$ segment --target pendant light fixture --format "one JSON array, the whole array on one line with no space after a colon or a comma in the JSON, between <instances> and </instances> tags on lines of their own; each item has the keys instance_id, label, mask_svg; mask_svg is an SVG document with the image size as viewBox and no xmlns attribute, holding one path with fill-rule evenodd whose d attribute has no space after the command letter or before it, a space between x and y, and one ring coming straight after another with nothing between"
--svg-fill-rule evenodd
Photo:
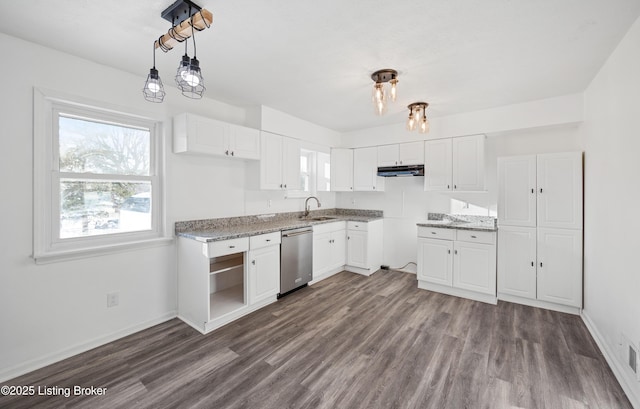
<instances>
[{"instance_id":1,"label":"pendant light fixture","mask_svg":"<svg viewBox=\"0 0 640 409\"><path fill-rule=\"evenodd\" d=\"M184 96L194 99L198 99L202 98L203 94L206 89L204 85L204 80L202 76L197 57L195 37L195 32L192 25L192 35L194 51L194 57L189 62L188 67L184 67L185 61L189 58L185 49L185 54L182 58L176 77L176 81L180 90Z\"/></svg>"},{"instance_id":2,"label":"pendant light fixture","mask_svg":"<svg viewBox=\"0 0 640 409\"><path fill-rule=\"evenodd\" d=\"M143 91L144 98L148 101L152 102L161 103L163 100L166 93L159 75L158 71L155 66L155 50L156 48L154 44L153 51L153 67L151 68L144 86Z\"/></svg>"},{"instance_id":3,"label":"pendant light fixture","mask_svg":"<svg viewBox=\"0 0 640 409\"><path fill-rule=\"evenodd\" d=\"M389 99L393 102L395 102L397 98L397 94L398 72L392 69L382 69L371 74L371 79L375 82L372 93L372 101L374 105L375 114L382 115L387 112L387 99ZM389 83L390 85L388 92L385 88L385 83Z\"/></svg>"},{"instance_id":4,"label":"pendant light fixture","mask_svg":"<svg viewBox=\"0 0 640 409\"><path fill-rule=\"evenodd\" d=\"M155 49L159 48L166 53L172 49L177 43L185 42L185 53L180 62L175 79L182 94L190 98L198 99L202 98L205 88L199 64L196 55L195 31L201 31L211 26L213 19L212 13L189 0L178 0L162 12L161 17L172 24L171 28L154 42L153 69L152 67L144 85L143 94L146 100L153 102L162 102L166 94L155 65ZM189 37L193 37L194 57L189 59L187 48Z\"/></svg>"},{"instance_id":5,"label":"pendant light fixture","mask_svg":"<svg viewBox=\"0 0 640 409\"><path fill-rule=\"evenodd\" d=\"M417 129L420 131L418 132L425 134L429 132L429 122L426 116L426 110L429 104L425 102L414 102L416 103L409 104L407 108L409 109L409 115L407 120L406 129L410 131Z\"/></svg>"}]
</instances>

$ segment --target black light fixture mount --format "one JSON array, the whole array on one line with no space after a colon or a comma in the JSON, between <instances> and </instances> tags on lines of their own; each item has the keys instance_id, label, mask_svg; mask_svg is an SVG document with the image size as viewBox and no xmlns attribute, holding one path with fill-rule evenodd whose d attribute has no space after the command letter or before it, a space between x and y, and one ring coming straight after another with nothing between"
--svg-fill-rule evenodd
<instances>
[{"instance_id":1,"label":"black light fixture mount","mask_svg":"<svg viewBox=\"0 0 640 409\"><path fill-rule=\"evenodd\" d=\"M191 18L194 15L199 12L202 8L196 4L191 1L187 0L179 0L175 2L161 13L161 17L166 20L170 22L174 26L175 26L186 20Z\"/></svg>"}]
</instances>

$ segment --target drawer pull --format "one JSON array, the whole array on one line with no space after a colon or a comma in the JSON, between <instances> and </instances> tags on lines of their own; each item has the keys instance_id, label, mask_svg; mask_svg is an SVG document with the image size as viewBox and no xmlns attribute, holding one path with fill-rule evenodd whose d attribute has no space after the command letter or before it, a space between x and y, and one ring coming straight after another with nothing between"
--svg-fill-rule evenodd
<instances>
[{"instance_id":1,"label":"drawer pull","mask_svg":"<svg viewBox=\"0 0 640 409\"><path fill-rule=\"evenodd\" d=\"M433 232L432 230L431 234L436 235L437 233L438 232Z\"/></svg>"},{"instance_id":2,"label":"drawer pull","mask_svg":"<svg viewBox=\"0 0 640 409\"><path fill-rule=\"evenodd\" d=\"M233 248L231 249L235 248L235 245L230 245L229 248Z\"/></svg>"},{"instance_id":3,"label":"drawer pull","mask_svg":"<svg viewBox=\"0 0 640 409\"><path fill-rule=\"evenodd\" d=\"M447 250L448 254L451 254L451 250Z\"/></svg>"},{"instance_id":4,"label":"drawer pull","mask_svg":"<svg viewBox=\"0 0 640 409\"><path fill-rule=\"evenodd\" d=\"M532 260L531 264L532 268L534 266L534 262Z\"/></svg>"},{"instance_id":5,"label":"drawer pull","mask_svg":"<svg viewBox=\"0 0 640 409\"><path fill-rule=\"evenodd\" d=\"M266 242L270 242L272 240L270 239L266 239Z\"/></svg>"},{"instance_id":6,"label":"drawer pull","mask_svg":"<svg viewBox=\"0 0 640 409\"><path fill-rule=\"evenodd\" d=\"M474 235L471 235L471 238L475 238L474 239L478 237Z\"/></svg>"},{"instance_id":7,"label":"drawer pull","mask_svg":"<svg viewBox=\"0 0 640 409\"><path fill-rule=\"evenodd\" d=\"M457 250L456 250L454 250L454 254L456 254L457 256L458 252Z\"/></svg>"}]
</instances>

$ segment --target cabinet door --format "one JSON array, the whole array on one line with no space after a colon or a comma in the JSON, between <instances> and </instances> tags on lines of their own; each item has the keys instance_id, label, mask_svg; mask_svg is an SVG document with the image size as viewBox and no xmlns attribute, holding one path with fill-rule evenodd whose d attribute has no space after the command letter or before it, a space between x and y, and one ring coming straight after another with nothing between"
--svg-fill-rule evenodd
<instances>
[{"instance_id":1,"label":"cabinet door","mask_svg":"<svg viewBox=\"0 0 640 409\"><path fill-rule=\"evenodd\" d=\"M452 286L453 250L453 241L433 239L419 238L418 240L417 279L447 286Z\"/></svg>"},{"instance_id":2,"label":"cabinet door","mask_svg":"<svg viewBox=\"0 0 640 409\"><path fill-rule=\"evenodd\" d=\"M186 114L187 151L193 153L220 155L224 156L228 148L228 142L229 124L224 122L191 114Z\"/></svg>"},{"instance_id":3,"label":"cabinet door","mask_svg":"<svg viewBox=\"0 0 640 409\"><path fill-rule=\"evenodd\" d=\"M347 233L347 265L355 267L368 268L367 261L367 231L357 231L349 230Z\"/></svg>"},{"instance_id":4,"label":"cabinet door","mask_svg":"<svg viewBox=\"0 0 640 409\"><path fill-rule=\"evenodd\" d=\"M522 156L498 158L498 219L500 227L509 225L513 226L536 227L536 155L528 155Z\"/></svg>"},{"instance_id":5,"label":"cabinet door","mask_svg":"<svg viewBox=\"0 0 640 409\"><path fill-rule=\"evenodd\" d=\"M370 147L368 148L362 148L354 149L354 157L353 161L354 165L353 182L354 191L373 191L377 190L377 147Z\"/></svg>"},{"instance_id":6,"label":"cabinet door","mask_svg":"<svg viewBox=\"0 0 640 409\"><path fill-rule=\"evenodd\" d=\"M353 191L353 149L331 149L331 191Z\"/></svg>"},{"instance_id":7,"label":"cabinet door","mask_svg":"<svg viewBox=\"0 0 640 409\"><path fill-rule=\"evenodd\" d=\"M424 156L425 162L425 180L424 191L443 191L452 190L452 143L451 139L440 139L425 142Z\"/></svg>"},{"instance_id":8,"label":"cabinet door","mask_svg":"<svg viewBox=\"0 0 640 409\"><path fill-rule=\"evenodd\" d=\"M474 135L465 137L453 138L452 146L453 158L453 190L462 191L480 191L484 190L484 145L485 135Z\"/></svg>"},{"instance_id":9,"label":"cabinet door","mask_svg":"<svg viewBox=\"0 0 640 409\"><path fill-rule=\"evenodd\" d=\"M391 145L385 145L377 147L377 162L378 166L382 167L389 166L395 166L399 164L399 145L395 144Z\"/></svg>"},{"instance_id":10,"label":"cabinet door","mask_svg":"<svg viewBox=\"0 0 640 409\"><path fill-rule=\"evenodd\" d=\"M544 227L582 229L582 152L572 152L570 153L544 154L537 157L537 207L538 227Z\"/></svg>"},{"instance_id":11,"label":"cabinet door","mask_svg":"<svg viewBox=\"0 0 640 409\"><path fill-rule=\"evenodd\" d=\"M424 144L423 140L418 142L404 143L399 145L399 165L417 165L425 163L424 158Z\"/></svg>"},{"instance_id":12,"label":"cabinet door","mask_svg":"<svg viewBox=\"0 0 640 409\"><path fill-rule=\"evenodd\" d=\"M282 155L283 149L282 136L277 135L266 132L261 132L261 145L260 168L260 188L264 190L278 190L283 189L282 172Z\"/></svg>"},{"instance_id":13,"label":"cabinet door","mask_svg":"<svg viewBox=\"0 0 640 409\"><path fill-rule=\"evenodd\" d=\"M283 137L283 147L282 164L283 168L282 172L283 176L283 184L285 189L292 190L301 190L301 184L300 159L300 142L294 138Z\"/></svg>"},{"instance_id":14,"label":"cabinet door","mask_svg":"<svg viewBox=\"0 0 640 409\"><path fill-rule=\"evenodd\" d=\"M231 156L245 159L260 159L260 133L258 130L236 125L230 125L229 140L229 153Z\"/></svg>"},{"instance_id":15,"label":"cabinet door","mask_svg":"<svg viewBox=\"0 0 640 409\"><path fill-rule=\"evenodd\" d=\"M498 292L500 293L532 299L536 299L536 228L523 227L501 226L498 235L498 267L497 271L498 279Z\"/></svg>"},{"instance_id":16,"label":"cabinet door","mask_svg":"<svg viewBox=\"0 0 640 409\"><path fill-rule=\"evenodd\" d=\"M347 251L346 238L346 230L341 230L331 233L330 264L330 269L338 268L346 264L346 255Z\"/></svg>"},{"instance_id":17,"label":"cabinet door","mask_svg":"<svg viewBox=\"0 0 640 409\"><path fill-rule=\"evenodd\" d=\"M537 282L537 299L577 307L582 307L582 230L538 228L537 235L537 259L538 263Z\"/></svg>"},{"instance_id":18,"label":"cabinet door","mask_svg":"<svg viewBox=\"0 0 640 409\"><path fill-rule=\"evenodd\" d=\"M331 239L332 240L330 232L317 234L319 233L313 232L313 238L312 269L314 278L322 274L326 271L330 269L332 255L331 251L332 247Z\"/></svg>"},{"instance_id":19,"label":"cabinet door","mask_svg":"<svg viewBox=\"0 0 640 409\"><path fill-rule=\"evenodd\" d=\"M249 268L249 303L252 304L276 296L279 292L280 262L280 246L269 246L259 249L250 251L249 254L250 263Z\"/></svg>"},{"instance_id":20,"label":"cabinet door","mask_svg":"<svg viewBox=\"0 0 640 409\"><path fill-rule=\"evenodd\" d=\"M459 288L492 295L496 295L496 255L495 246L486 244L456 241L454 244L454 251L453 286Z\"/></svg>"}]
</instances>

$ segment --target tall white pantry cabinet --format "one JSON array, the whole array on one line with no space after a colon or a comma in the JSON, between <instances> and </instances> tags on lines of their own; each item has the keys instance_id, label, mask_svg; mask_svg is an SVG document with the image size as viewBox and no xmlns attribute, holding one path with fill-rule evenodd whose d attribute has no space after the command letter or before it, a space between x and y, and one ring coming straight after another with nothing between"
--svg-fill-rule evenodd
<instances>
[{"instance_id":1,"label":"tall white pantry cabinet","mask_svg":"<svg viewBox=\"0 0 640 409\"><path fill-rule=\"evenodd\" d=\"M570 152L507 157L498 157L498 298L507 301L516 302L575 314L579 313L582 306L583 216L583 165L582 152Z\"/></svg>"}]
</instances>

